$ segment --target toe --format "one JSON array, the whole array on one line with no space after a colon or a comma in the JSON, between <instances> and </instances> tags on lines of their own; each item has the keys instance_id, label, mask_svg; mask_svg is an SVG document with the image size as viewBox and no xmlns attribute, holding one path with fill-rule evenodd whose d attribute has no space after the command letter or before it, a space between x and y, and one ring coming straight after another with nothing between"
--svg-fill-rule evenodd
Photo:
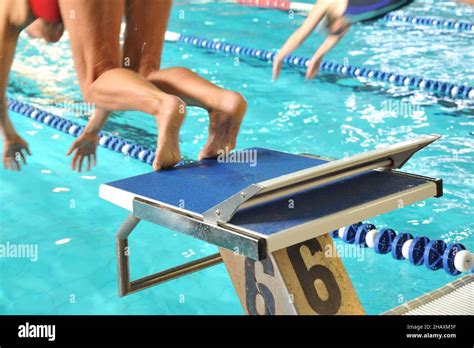
<instances>
[{"instance_id":1,"label":"toe","mask_svg":"<svg viewBox=\"0 0 474 348\"><path fill-rule=\"evenodd\" d=\"M154 159L156 160L153 163L153 169L154 171L158 171L161 170L161 164L157 161L159 160Z\"/></svg>"},{"instance_id":2,"label":"toe","mask_svg":"<svg viewBox=\"0 0 474 348\"><path fill-rule=\"evenodd\" d=\"M203 151L201 151L198 156L198 159L199 161L204 159L209 158L208 153Z\"/></svg>"}]
</instances>

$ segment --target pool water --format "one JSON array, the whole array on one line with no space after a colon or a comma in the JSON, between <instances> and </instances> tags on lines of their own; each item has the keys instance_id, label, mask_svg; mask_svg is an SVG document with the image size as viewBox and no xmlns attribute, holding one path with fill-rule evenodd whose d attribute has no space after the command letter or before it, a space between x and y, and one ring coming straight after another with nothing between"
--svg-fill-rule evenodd
<instances>
[{"instance_id":1,"label":"pool water","mask_svg":"<svg viewBox=\"0 0 474 348\"><path fill-rule=\"evenodd\" d=\"M242 314L243 310L223 264L123 298L118 298L114 234L128 212L98 198L99 184L151 171L150 166L102 148L98 150L98 166L88 173L73 173L65 154L74 138L18 114L10 113L19 133L29 142L33 155L21 174L0 170L0 243L38 245L38 262L23 258L0 258L0 314ZM328 76L306 82L302 71L285 68L278 83L271 82L271 67L269 63L212 53L179 43L167 43L163 57L163 67L187 66L218 85L241 92L248 100L249 108L238 139L238 149L257 146L294 153L306 152L339 158L424 134L439 133L443 138L417 154L403 169L410 172L444 179L444 195L370 220L374 224L450 242L457 241L474 251L473 222L473 124L474 106L473 102L439 99L422 92ZM326 59L474 86L474 33L378 21L372 24L356 25ZM267 49L277 49L303 20L302 16L229 4L194 5L180 0L175 4L169 30ZM48 45L22 35L8 89L9 96L85 123L87 114L78 115L61 106L82 103L66 36L57 44ZM394 259L389 255L375 255L371 248L361 257L344 257L343 261L367 314L378 314L456 279L441 270L433 271ZM217 252L215 246L142 222L130 240L132 279ZM122 112L113 114L105 129L152 148L157 141L153 117L135 112ZM181 134L181 149L184 159L194 160L206 141L208 120L204 110L190 107ZM451 1L416 1L400 13L404 14L473 20L474 8ZM296 54L310 56L323 36L315 33Z\"/></svg>"}]
</instances>

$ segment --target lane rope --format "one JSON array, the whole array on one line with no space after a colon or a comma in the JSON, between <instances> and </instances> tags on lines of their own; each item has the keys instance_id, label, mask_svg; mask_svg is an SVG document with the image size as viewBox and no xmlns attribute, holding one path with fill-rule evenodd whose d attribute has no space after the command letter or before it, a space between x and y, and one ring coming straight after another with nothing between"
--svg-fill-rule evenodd
<instances>
[{"instance_id":1,"label":"lane rope","mask_svg":"<svg viewBox=\"0 0 474 348\"><path fill-rule=\"evenodd\" d=\"M474 32L474 23L469 22L465 21L461 21L445 19L430 18L428 17L412 16L392 14L386 14L382 19L388 22L399 22L410 23L420 25L431 26L446 29L451 29L461 31L470 31Z\"/></svg>"},{"instance_id":2,"label":"lane rope","mask_svg":"<svg viewBox=\"0 0 474 348\"><path fill-rule=\"evenodd\" d=\"M456 99L474 99L474 88L467 85L461 85L415 76L394 73L376 69L355 66L347 64L340 64L335 62L325 61L321 64L320 70L323 72L337 75L343 77L361 78L383 82L396 86L403 86L429 92L440 96L444 96ZM206 38L172 32L167 31L165 39L171 42L180 42L210 51L220 52L237 56L253 58L258 60L272 62L278 52L264 49L253 48ZM310 59L306 57L289 55L284 59L284 63L288 66L298 68L305 68L308 66Z\"/></svg>"},{"instance_id":3,"label":"lane rope","mask_svg":"<svg viewBox=\"0 0 474 348\"><path fill-rule=\"evenodd\" d=\"M373 248L377 254L386 254L390 253L394 259L401 260L407 259L412 264L416 266L424 265L430 270L437 270L443 268L449 275L458 275L465 272L474 272L473 263L473 254L462 244L457 242L448 244L441 240L431 240L427 237L414 237L411 233L403 232L396 233L392 228L383 228L379 231L372 223L357 223L346 227L343 227L330 233L333 238L340 239L346 243L355 245L362 248Z\"/></svg>"}]
</instances>

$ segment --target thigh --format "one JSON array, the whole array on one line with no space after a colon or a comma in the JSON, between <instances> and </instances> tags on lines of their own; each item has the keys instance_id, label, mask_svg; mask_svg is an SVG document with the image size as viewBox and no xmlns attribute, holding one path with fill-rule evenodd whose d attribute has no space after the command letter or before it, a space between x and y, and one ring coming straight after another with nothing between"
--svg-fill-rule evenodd
<instances>
[{"instance_id":1,"label":"thigh","mask_svg":"<svg viewBox=\"0 0 474 348\"><path fill-rule=\"evenodd\" d=\"M60 0L60 5L61 13L65 27L69 34L75 63L82 91L85 93L92 82L105 71L115 68L120 67L120 44L119 40L122 17L124 12L124 0Z\"/></svg>"},{"instance_id":2,"label":"thigh","mask_svg":"<svg viewBox=\"0 0 474 348\"><path fill-rule=\"evenodd\" d=\"M126 0L126 23L125 38L123 50L122 66L138 72L145 77L151 71L160 69L162 51L164 43L164 39L172 5L172 0Z\"/></svg>"}]
</instances>

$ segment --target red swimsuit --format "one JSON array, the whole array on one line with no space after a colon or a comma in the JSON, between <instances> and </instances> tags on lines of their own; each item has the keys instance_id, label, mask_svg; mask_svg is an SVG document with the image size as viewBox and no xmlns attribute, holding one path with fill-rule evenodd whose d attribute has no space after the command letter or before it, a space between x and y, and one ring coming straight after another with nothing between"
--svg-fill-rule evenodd
<instances>
[{"instance_id":1,"label":"red swimsuit","mask_svg":"<svg viewBox=\"0 0 474 348\"><path fill-rule=\"evenodd\" d=\"M29 0L30 5L33 15L37 18L41 18L48 22L54 23L58 23L62 21L59 6L58 0Z\"/></svg>"}]
</instances>

